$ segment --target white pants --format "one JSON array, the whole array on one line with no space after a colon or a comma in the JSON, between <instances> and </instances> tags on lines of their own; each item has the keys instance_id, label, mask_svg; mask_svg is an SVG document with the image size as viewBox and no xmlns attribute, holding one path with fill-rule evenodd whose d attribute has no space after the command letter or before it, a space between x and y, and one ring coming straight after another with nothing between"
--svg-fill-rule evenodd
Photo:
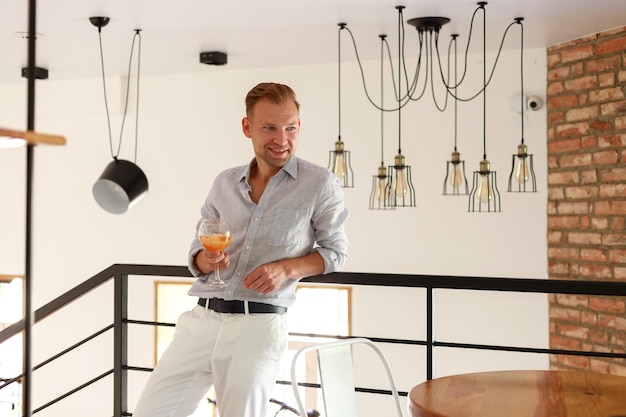
<instances>
[{"instance_id":1,"label":"white pants","mask_svg":"<svg viewBox=\"0 0 626 417\"><path fill-rule=\"evenodd\" d=\"M279 364L287 343L288 333L287 314L235 314L217 313L199 305L179 316L173 340L162 356L148 381L133 413L133 417L185 417L191 414L205 397L211 386L215 386L217 406L221 417L263 417L267 409Z\"/></svg>"}]
</instances>

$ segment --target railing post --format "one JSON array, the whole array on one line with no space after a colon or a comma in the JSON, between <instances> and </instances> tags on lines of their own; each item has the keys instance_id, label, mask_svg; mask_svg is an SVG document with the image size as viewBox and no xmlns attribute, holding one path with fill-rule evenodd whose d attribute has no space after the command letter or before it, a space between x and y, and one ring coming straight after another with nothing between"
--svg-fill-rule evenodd
<instances>
[{"instance_id":1,"label":"railing post","mask_svg":"<svg viewBox=\"0 0 626 417\"><path fill-rule=\"evenodd\" d=\"M433 353L434 335L434 321L433 288L429 286L425 288L427 292L426 299L426 307L427 309L426 314L427 318L426 329L427 334L426 336L427 342L426 347L427 351L426 358L427 363L426 366L427 380L431 380L433 377L433 365L434 357Z\"/></svg>"},{"instance_id":2,"label":"railing post","mask_svg":"<svg viewBox=\"0 0 626 417\"><path fill-rule=\"evenodd\" d=\"M121 417L127 414L127 392L128 388L127 377L127 367L128 363L127 352L128 287L128 275L119 272L119 268L115 268L114 281L114 413L114 417Z\"/></svg>"}]
</instances>

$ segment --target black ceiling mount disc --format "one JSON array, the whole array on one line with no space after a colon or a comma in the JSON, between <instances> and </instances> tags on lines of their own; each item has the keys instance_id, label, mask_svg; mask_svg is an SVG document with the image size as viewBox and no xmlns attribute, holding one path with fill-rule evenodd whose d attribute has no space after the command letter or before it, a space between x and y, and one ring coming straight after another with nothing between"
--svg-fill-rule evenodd
<instances>
[{"instance_id":1,"label":"black ceiling mount disc","mask_svg":"<svg viewBox=\"0 0 626 417\"><path fill-rule=\"evenodd\" d=\"M415 27L419 31L434 31L438 32L444 24L450 22L450 19L445 17L421 17L417 18L408 19L407 23Z\"/></svg>"},{"instance_id":2,"label":"black ceiling mount disc","mask_svg":"<svg viewBox=\"0 0 626 417\"><path fill-rule=\"evenodd\" d=\"M98 28L101 28L105 26L109 23L110 19L109 17L90 17L89 20L91 24Z\"/></svg>"}]
</instances>

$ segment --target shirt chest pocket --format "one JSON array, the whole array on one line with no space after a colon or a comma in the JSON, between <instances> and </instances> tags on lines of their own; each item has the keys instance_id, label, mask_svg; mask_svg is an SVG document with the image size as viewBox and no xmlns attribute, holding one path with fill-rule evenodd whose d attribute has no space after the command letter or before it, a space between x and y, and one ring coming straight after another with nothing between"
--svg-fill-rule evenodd
<instances>
[{"instance_id":1,"label":"shirt chest pocket","mask_svg":"<svg viewBox=\"0 0 626 417\"><path fill-rule=\"evenodd\" d=\"M310 222L307 209L299 209L277 208L274 215L268 239L268 244L272 246L294 246L298 244L302 235L306 233L306 229Z\"/></svg>"}]
</instances>

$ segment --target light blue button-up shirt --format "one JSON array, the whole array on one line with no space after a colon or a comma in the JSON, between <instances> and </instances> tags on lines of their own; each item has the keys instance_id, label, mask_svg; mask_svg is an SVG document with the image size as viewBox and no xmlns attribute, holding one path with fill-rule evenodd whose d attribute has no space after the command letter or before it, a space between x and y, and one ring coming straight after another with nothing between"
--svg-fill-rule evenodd
<instances>
[{"instance_id":1,"label":"light blue button-up shirt","mask_svg":"<svg viewBox=\"0 0 626 417\"><path fill-rule=\"evenodd\" d=\"M347 257L348 242L344 229L344 224L348 216L348 211L344 205L343 193L336 176L324 168L293 156L282 169L271 178L258 203L253 202L248 194L251 189L249 183L250 167L255 161L250 164L225 170L217 176L201 210L201 221L206 218L218 216L228 221L231 228L232 240L230 246L225 250L230 256L230 266L219 273L223 280L231 279L228 287L219 290L211 289L206 285L209 275L204 275L194 266L194 256L203 249L198 239L194 238L189 252L188 263L191 272L196 278L188 294L204 298L218 297L228 300L236 299L259 302L288 307L295 301L296 280L286 280L278 290L266 295L243 288L243 278L258 266L283 259L301 257L315 250L323 257L325 274L335 271L343 265Z\"/></svg>"}]
</instances>

